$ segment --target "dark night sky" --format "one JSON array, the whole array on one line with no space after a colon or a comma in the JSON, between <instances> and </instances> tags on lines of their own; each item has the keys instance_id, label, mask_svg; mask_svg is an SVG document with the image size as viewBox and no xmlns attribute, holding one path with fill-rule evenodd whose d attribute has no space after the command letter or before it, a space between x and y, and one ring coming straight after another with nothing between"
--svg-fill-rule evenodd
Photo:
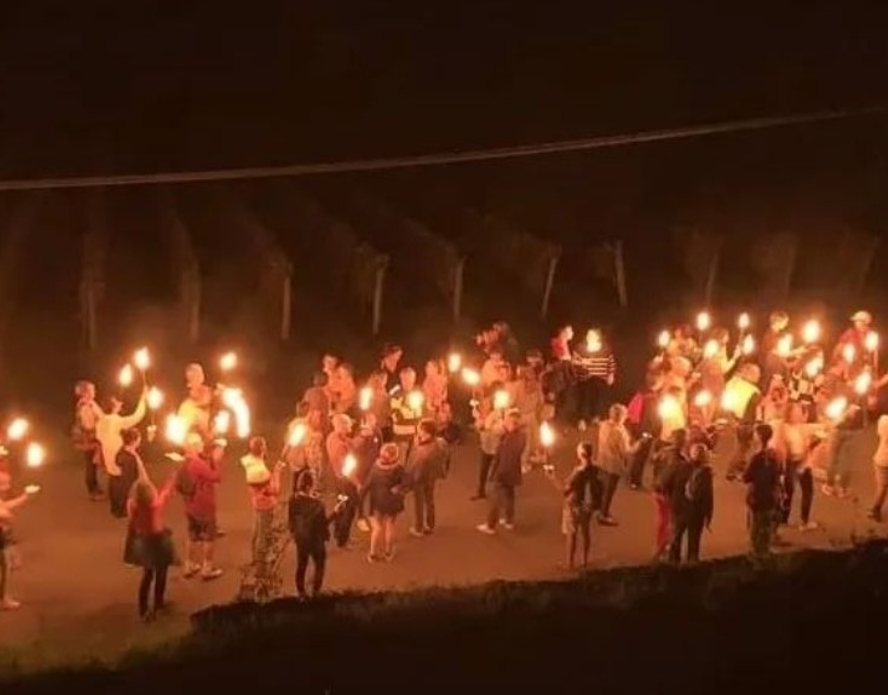
<instances>
[{"instance_id":1,"label":"dark night sky","mask_svg":"<svg viewBox=\"0 0 888 695\"><path fill-rule=\"evenodd\" d=\"M768 8L768 12L733 11L724 3L537 3L528 10L506 2L388 3L366 1L301 7L302 3L106 3L101 12L89 3L5 3L0 13L1 168L7 174L30 175L104 170L140 170L254 164L483 146L570 137L754 115L879 102L887 97L888 48L877 3L793 3L799 9Z\"/></svg>"}]
</instances>

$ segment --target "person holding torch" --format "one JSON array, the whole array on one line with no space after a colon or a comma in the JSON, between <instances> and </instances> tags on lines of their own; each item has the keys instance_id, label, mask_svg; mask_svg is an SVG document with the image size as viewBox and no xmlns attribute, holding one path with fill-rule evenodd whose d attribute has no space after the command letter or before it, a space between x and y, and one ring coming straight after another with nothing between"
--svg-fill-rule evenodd
<instances>
[{"instance_id":1,"label":"person holding torch","mask_svg":"<svg viewBox=\"0 0 888 695\"><path fill-rule=\"evenodd\" d=\"M96 401L96 385L89 381L82 380L76 383L74 392L77 399L72 430L72 439L74 447L78 450L83 458L84 474L87 491L91 500L96 501L104 499L98 478L98 469L102 464L101 453L102 449L96 435L96 428L99 419L104 416L104 412Z\"/></svg>"},{"instance_id":2,"label":"person holding torch","mask_svg":"<svg viewBox=\"0 0 888 695\"><path fill-rule=\"evenodd\" d=\"M10 549L11 545L11 526L15 511L24 504L39 491L39 487L35 485L30 485L25 488L24 494L11 499L4 499L11 488L11 479L8 473L0 471L0 610L7 611L18 609L21 605L9 593L9 578L11 571Z\"/></svg>"},{"instance_id":3,"label":"person holding torch","mask_svg":"<svg viewBox=\"0 0 888 695\"><path fill-rule=\"evenodd\" d=\"M101 448L102 459L109 482L109 498L111 515L119 518L126 517L126 502L129 491L126 478L119 480L124 474L117 462L117 455L124 445L123 432L135 428L144 418L147 412L146 391L144 387L136 408L129 416L121 414L123 404L118 398L112 397L109 402L106 414L98 419L96 426L96 436Z\"/></svg>"}]
</instances>

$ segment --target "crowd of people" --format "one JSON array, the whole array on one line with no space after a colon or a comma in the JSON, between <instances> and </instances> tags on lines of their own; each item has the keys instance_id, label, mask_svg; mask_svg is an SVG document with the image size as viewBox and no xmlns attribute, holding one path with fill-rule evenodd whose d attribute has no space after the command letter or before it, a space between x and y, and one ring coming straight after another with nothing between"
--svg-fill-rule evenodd
<instances>
[{"instance_id":1,"label":"crowd of people","mask_svg":"<svg viewBox=\"0 0 888 695\"><path fill-rule=\"evenodd\" d=\"M240 461L253 515L252 566L274 573L282 555L279 527L296 548L296 592L303 598L322 591L329 541L343 548L353 543L354 529L368 533L367 562L391 562L396 556L395 522L412 500L411 536L430 537L436 529L436 484L448 475L453 447L477 431L478 477L473 499L487 501L487 511L477 529L488 536L515 528L516 496L524 475L536 467L548 476L564 499L560 524L566 540L565 563L568 569L588 566L593 526L616 526L615 501L621 484L651 493L657 512L654 560L697 562L703 532L713 521L715 508L713 451L721 437L735 437L726 477L746 484L751 553L759 558L768 554L781 525L789 523L798 490L800 528L817 528L812 515L818 457L827 473L821 492L839 497L850 495L849 443L875 410L878 391L887 379L879 376L878 341L869 313L857 311L849 328L827 352L819 324L812 320L792 331L787 314L775 311L764 334L754 337L746 314L738 318L736 339L704 313L695 322L661 333L642 388L625 404L612 402L619 365L604 333L593 328L578 342L570 325L554 334L548 351L521 351L507 324L498 322L477 336L475 353L426 361L420 376L403 362L403 349L387 344L374 371L359 382L351 364L326 354L287 426L283 449L275 456L264 437L250 436ZM91 500L108 500L111 516L127 519L123 561L143 569L138 590L138 614L149 621L165 608L167 573L181 559L164 516L173 494L184 500L187 534L182 563L184 576L210 581L223 574L214 561L216 543L224 533L217 523L217 488L223 474L231 403L208 382L200 364L185 369L185 393L177 411L185 430L171 456L181 462L159 487L153 482L143 457L161 455L154 419L145 427L149 396L147 386L132 413L124 414L118 397L99 407L93 383L78 382L72 439L82 456L86 491ZM14 513L28 495L0 501L0 600L6 609L19 606L7 593ZM877 493L869 515L879 521L888 491L888 417L878 419L879 447L875 455ZM562 481L549 461L554 432L577 428L576 465ZM0 500L11 490L9 472L0 473ZM100 470L106 475L107 491L100 484ZM293 482L285 490L285 471Z\"/></svg>"}]
</instances>

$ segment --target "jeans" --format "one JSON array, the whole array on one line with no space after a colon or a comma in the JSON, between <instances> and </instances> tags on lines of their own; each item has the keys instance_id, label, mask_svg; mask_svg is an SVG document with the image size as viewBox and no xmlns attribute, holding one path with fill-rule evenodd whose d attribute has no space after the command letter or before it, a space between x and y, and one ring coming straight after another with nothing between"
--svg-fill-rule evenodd
<instances>
[{"instance_id":1,"label":"jeans","mask_svg":"<svg viewBox=\"0 0 888 695\"><path fill-rule=\"evenodd\" d=\"M425 480L417 482L414 488L414 528L419 531L426 530L430 531L435 529L435 480Z\"/></svg>"},{"instance_id":2,"label":"jeans","mask_svg":"<svg viewBox=\"0 0 888 695\"><path fill-rule=\"evenodd\" d=\"M699 514L687 513L675 516L669 553L670 561L677 564L681 562L683 538L687 533L687 562L694 562L699 561L701 539L704 527L704 519Z\"/></svg>"},{"instance_id":3,"label":"jeans","mask_svg":"<svg viewBox=\"0 0 888 695\"><path fill-rule=\"evenodd\" d=\"M361 501L360 496L357 493L348 495L348 499L344 504L334 521L334 538L338 547L342 548L346 547L350 539L351 531L354 521L357 516Z\"/></svg>"},{"instance_id":4,"label":"jeans","mask_svg":"<svg viewBox=\"0 0 888 695\"><path fill-rule=\"evenodd\" d=\"M669 500L664 494L656 493L654 497L655 501L657 516L656 533L657 555L663 553L670 543L672 530L672 520L671 505Z\"/></svg>"},{"instance_id":5,"label":"jeans","mask_svg":"<svg viewBox=\"0 0 888 695\"><path fill-rule=\"evenodd\" d=\"M139 614L141 617L147 615L149 611L148 600L153 582L154 593L154 610L162 609L164 602L164 598L167 580L168 566L160 566L155 568L144 568L138 594Z\"/></svg>"},{"instance_id":6,"label":"jeans","mask_svg":"<svg viewBox=\"0 0 888 695\"><path fill-rule=\"evenodd\" d=\"M95 462L95 450L82 451L84 466L84 472L85 482L87 490L90 495L95 495L101 492L98 479L98 468Z\"/></svg>"},{"instance_id":7,"label":"jeans","mask_svg":"<svg viewBox=\"0 0 888 695\"><path fill-rule=\"evenodd\" d=\"M752 554L758 557L767 556L770 552L771 541L773 532L774 510L768 509L766 510L750 510L749 525L751 548Z\"/></svg>"},{"instance_id":8,"label":"jeans","mask_svg":"<svg viewBox=\"0 0 888 695\"><path fill-rule=\"evenodd\" d=\"M630 484L636 486L641 487L643 480L645 468L653 448L653 438L646 437L640 440L640 444L638 449L631 459L630 468L628 478Z\"/></svg>"},{"instance_id":9,"label":"jeans","mask_svg":"<svg viewBox=\"0 0 888 695\"><path fill-rule=\"evenodd\" d=\"M482 452L481 454L479 475L477 495L475 496L482 498L486 496L486 488L490 471L494 460L495 455Z\"/></svg>"},{"instance_id":10,"label":"jeans","mask_svg":"<svg viewBox=\"0 0 888 695\"><path fill-rule=\"evenodd\" d=\"M888 495L888 467L875 466L874 470L875 480L875 496L872 508L873 512L880 514Z\"/></svg>"},{"instance_id":11,"label":"jeans","mask_svg":"<svg viewBox=\"0 0 888 695\"><path fill-rule=\"evenodd\" d=\"M312 594L316 595L322 590L326 561L326 547L322 544L315 545L297 543L296 548L297 561L295 579L297 594L301 597L306 596L305 580L309 561L314 563L314 571L312 583Z\"/></svg>"},{"instance_id":12,"label":"jeans","mask_svg":"<svg viewBox=\"0 0 888 695\"><path fill-rule=\"evenodd\" d=\"M494 483L491 487L492 497L488 517L487 524L489 528L494 529L501 520L509 524L514 523L515 507L515 487L511 485L504 485L500 483Z\"/></svg>"},{"instance_id":13,"label":"jeans","mask_svg":"<svg viewBox=\"0 0 888 695\"><path fill-rule=\"evenodd\" d=\"M620 479L620 475L615 473L602 472L604 489L601 510L601 515L607 517L611 517L611 507Z\"/></svg>"},{"instance_id":14,"label":"jeans","mask_svg":"<svg viewBox=\"0 0 888 695\"><path fill-rule=\"evenodd\" d=\"M7 590L9 570L9 560L7 554L7 550L4 548L0 548L0 601L7 599Z\"/></svg>"},{"instance_id":15,"label":"jeans","mask_svg":"<svg viewBox=\"0 0 888 695\"><path fill-rule=\"evenodd\" d=\"M847 486L850 458L848 450L856 432L852 430L845 430L835 429L829 440L829 459L827 474L827 485L831 486L840 485Z\"/></svg>"},{"instance_id":16,"label":"jeans","mask_svg":"<svg viewBox=\"0 0 888 695\"><path fill-rule=\"evenodd\" d=\"M813 474L810 468L801 469L803 462L797 459L789 459L786 464L786 469L784 473L784 505L781 511L781 520L784 524L788 523L790 517L795 488L797 481L801 492L801 523L807 524L810 517L810 512L813 500Z\"/></svg>"},{"instance_id":17,"label":"jeans","mask_svg":"<svg viewBox=\"0 0 888 695\"><path fill-rule=\"evenodd\" d=\"M575 420L589 421L595 418L603 417L608 406L606 402L608 391L608 384L600 378L593 377L577 383L574 389L576 401L575 408Z\"/></svg>"},{"instance_id":18,"label":"jeans","mask_svg":"<svg viewBox=\"0 0 888 695\"><path fill-rule=\"evenodd\" d=\"M122 475L114 476L108 475L108 493L111 515L117 518L126 518L127 514L126 507L131 481Z\"/></svg>"}]
</instances>

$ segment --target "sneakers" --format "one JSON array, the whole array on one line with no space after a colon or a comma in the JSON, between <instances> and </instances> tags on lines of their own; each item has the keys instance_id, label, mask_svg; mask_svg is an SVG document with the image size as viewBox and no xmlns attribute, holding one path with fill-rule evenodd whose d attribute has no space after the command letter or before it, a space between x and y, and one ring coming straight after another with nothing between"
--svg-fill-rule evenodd
<instances>
[{"instance_id":1,"label":"sneakers","mask_svg":"<svg viewBox=\"0 0 888 695\"><path fill-rule=\"evenodd\" d=\"M475 527L480 532L489 535L496 535L496 530L492 528L486 523L482 523Z\"/></svg>"},{"instance_id":2,"label":"sneakers","mask_svg":"<svg viewBox=\"0 0 888 695\"><path fill-rule=\"evenodd\" d=\"M508 522L504 519L500 519L499 521L499 525L505 529L511 531L515 528L513 523Z\"/></svg>"},{"instance_id":3,"label":"sneakers","mask_svg":"<svg viewBox=\"0 0 888 695\"><path fill-rule=\"evenodd\" d=\"M13 611L18 609L21 607L21 603L9 597L0 602L0 611Z\"/></svg>"},{"instance_id":4,"label":"sneakers","mask_svg":"<svg viewBox=\"0 0 888 695\"><path fill-rule=\"evenodd\" d=\"M801 531L811 531L819 529L820 527L818 523L814 521L808 521L810 522L800 524L798 528Z\"/></svg>"},{"instance_id":5,"label":"sneakers","mask_svg":"<svg viewBox=\"0 0 888 695\"><path fill-rule=\"evenodd\" d=\"M196 575L200 570L200 566L194 563L187 563L183 571L183 576L186 578L190 578Z\"/></svg>"},{"instance_id":6,"label":"sneakers","mask_svg":"<svg viewBox=\"0 0 888 695\"><path fill-rule=\"evenodd\" d=\"M587 429L587 425L586 421L581 419L578 423L578 431L583 432Z\"/></svg>"},{"instance_id":7,"label":"sneakers","mask_svg":"<svg viewBox=\"0 0 888 695\"><path fill-rule=\"evenodd\" d=\"M357 529L362 532L367 533L370 531L370 526L368 521L363 518L357 519L356 525Z\"/></svg>"},{"instance_id":8,"label":"sneakers","mask_svg":"<svg viewBox=\"0 0 888 695\"><path fill-rule=\"evenodd\" d=\"M410 527L409 532L410 535L414 537L420 538L424 536L424 535L423 531L414 527Z\"/></svg>"},{"instance_id":9,"label":"sneakers","mask_svg":"<svg viewBox=\"0 0 888 695\"><path fill-rule=\"evenodd\" d=\"M821 491L823 495L830 496L836 496L836 490L832 486L826 485L821 485Z\"/></svg>"},{"instance_id":10,"label":"sneakers","mask_svg":"<svg viewBox=\"0 0 888 695\"><path fill-rule=\"evenodd\" d=\"M602 515L598 515L597 520L599 525L606 526L617 526L619 525L616 519L609 515L606 516Z\"/></svg>"},{"instance_id":11,"label":"sneakers","mask_svg":"<svg viewBox=\"0 0 888 695\"><path fill-rule=\"evenodd\" d=\"M368 554L366 558L368 563L373 564L382 561L382 560L383 559L378 556L372 554Z\"/></svg>"}]
</instances>

